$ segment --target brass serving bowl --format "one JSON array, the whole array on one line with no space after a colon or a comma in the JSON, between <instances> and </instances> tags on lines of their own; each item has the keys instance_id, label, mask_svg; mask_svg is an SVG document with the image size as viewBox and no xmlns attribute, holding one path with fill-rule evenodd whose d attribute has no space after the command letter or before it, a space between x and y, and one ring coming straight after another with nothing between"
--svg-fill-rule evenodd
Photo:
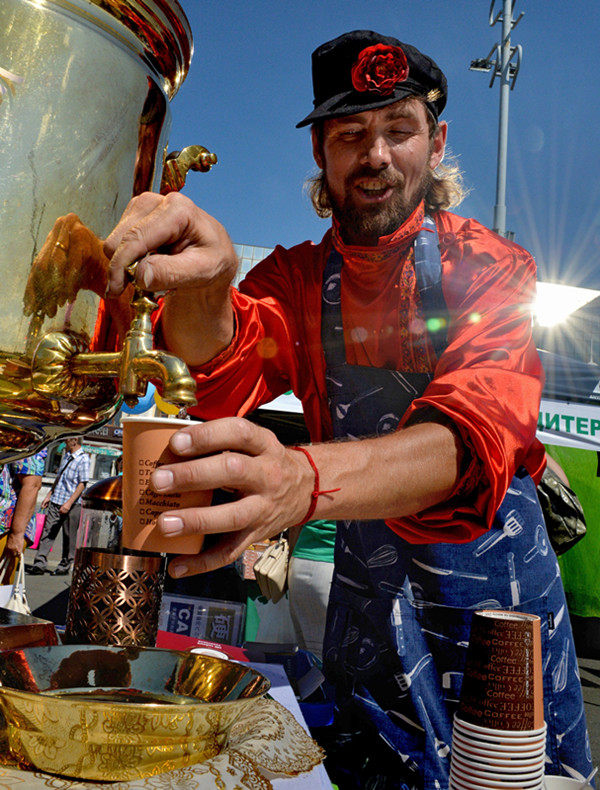
<instances>
[{"instance_id":1,"label":"brass serving bowl","mask_svg":"<svg viewBox=\"0 0 600 790\"><path fill-rule=\"evenodd\" d=\"M205 655L151 648L84 645L59 645L0 651L0 760L16 762L22 767L87 780L122 781L138 779L205 761L219 753L225 745L230 727L245 709L269 690L270 681L248 665Z\"/></svg>"}]
</instances>

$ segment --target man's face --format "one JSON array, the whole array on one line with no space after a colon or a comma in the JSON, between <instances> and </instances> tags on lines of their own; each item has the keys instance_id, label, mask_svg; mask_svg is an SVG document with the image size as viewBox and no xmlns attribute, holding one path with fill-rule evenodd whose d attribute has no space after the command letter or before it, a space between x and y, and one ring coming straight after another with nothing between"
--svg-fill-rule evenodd
<instances>
[{"instance_id":1,"label":"man's face","mask_svg":"<svg viewBox=\"0 0 600 790\"><path fill-rule=\"evenodd\" d=\"M65 442L67 450L72 453L76 451L80 445L78 439L71 438L67 438Z\"/></svg>"},{"instance_id":2,"label":"man's face","mask_svg":"<svg viewBox=\"0 0 600 790\"><path fill-rule=\"evenodd\" d=\"M432 171L443 159L447 128L442 122L431 140L426 110L423 104L415 99L406 99L389 106L324 122L322 146L313 132L313 150L316 162L324 171L333 213L340 225L342 236L347 243L364 246L376 244L380 236L392 233L407 219L426 194Z\"/></svg>"}]
</instances>

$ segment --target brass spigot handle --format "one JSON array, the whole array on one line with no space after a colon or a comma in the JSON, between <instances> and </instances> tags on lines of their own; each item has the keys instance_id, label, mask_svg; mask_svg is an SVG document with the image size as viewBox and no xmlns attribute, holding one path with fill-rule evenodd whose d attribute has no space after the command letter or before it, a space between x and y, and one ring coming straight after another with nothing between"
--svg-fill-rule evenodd
<instances>
[{"instance_id":1,"label":"brass spigot handle","mask_svg":"<svg viewBox=\"0 0 600 790\"><path fill-rule=\"evenodd\" d=\"M185 184L187 174L190 170L202 172L207 172L218 162L216 154L210 152L202 146L194 145L185 148L181 151L175 151L168 154L165 160L160 189L160 193L164 195L174 191L180 191Z\"/></svg>"}]
</instances>

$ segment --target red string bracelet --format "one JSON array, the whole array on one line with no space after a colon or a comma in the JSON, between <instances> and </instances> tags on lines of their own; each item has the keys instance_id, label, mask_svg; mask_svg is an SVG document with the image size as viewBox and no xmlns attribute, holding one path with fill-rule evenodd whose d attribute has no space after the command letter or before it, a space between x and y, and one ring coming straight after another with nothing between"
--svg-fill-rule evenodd
<instances>
[{"instance_id":1,"label":"red string bracelet","mask_svg":"<svg viewBox=\"0 0 600 790\"><path fill-rule=\"evenodd\" d=\"M303 520L293 526L300 526L311 520L312 517L316 509L319 496L334 493L342 490L339 488L328 490L320 490L320 481L318 469L310 453L305 447L299 446L290 446L289 449L295 450L303 453L307 458L315 476L315 481L313 490L311 494L311 501L307 512Z\"/></svg>"}]
</instances>

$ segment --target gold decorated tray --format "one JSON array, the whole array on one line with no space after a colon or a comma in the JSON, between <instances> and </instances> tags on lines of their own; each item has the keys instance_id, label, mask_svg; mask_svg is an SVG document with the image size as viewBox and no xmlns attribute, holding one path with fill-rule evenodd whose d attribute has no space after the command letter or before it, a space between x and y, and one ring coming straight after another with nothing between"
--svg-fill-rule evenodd
<instances>
[{"instance_id":1,"label":"gold decorated tray","mask_svg":"<svg viewBox=\"0 0 600 790\"><path fill-rule=\"evenodd\" d=\"M256 703L270 688L270 680L247 665L210 656L152 648L61 645L10 650L0 653L0 710L3 715L0 730L0 754L6 754L6 761L23 767L86 780L124 781L143 778L205 761L222 751L232 725L246 709Z\"/></svg>"}]
</instances>

